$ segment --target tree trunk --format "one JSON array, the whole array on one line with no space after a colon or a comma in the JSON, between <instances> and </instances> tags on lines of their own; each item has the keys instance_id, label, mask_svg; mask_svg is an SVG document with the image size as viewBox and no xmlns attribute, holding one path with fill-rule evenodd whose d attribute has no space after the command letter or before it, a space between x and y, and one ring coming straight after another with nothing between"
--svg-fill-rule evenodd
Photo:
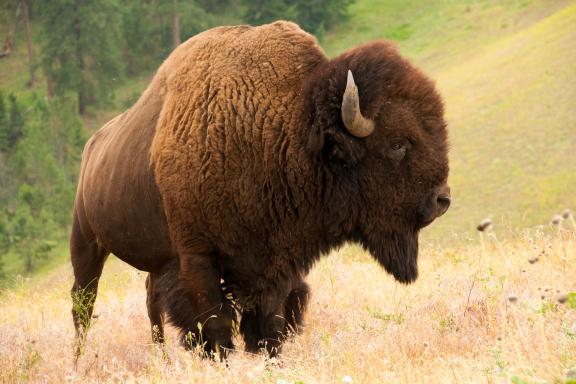
<instances>
[{"instance_id":1,"label":"tree trunk","mask_svg":"<svg viewBox=\"0 0 576 384\"><path fill-rule=\"evenodd\" d=\"M12 50L13 44L12 36L10 33L6 38L4 43L3 46L2 51L0 51L0 58L9 56Z\"/></svg>"},{"instance_id":2,"label":"tree trunk","mask_svg":"<svg viewBox=\"0 0 576 384\"><path fill-rule=\"evenodd\" d=\"M173 10L172 21L173 43L173 48L176 48L181 43L180 36L180 19L178 9L178 0L173 0Z\"/></svg>"},{"instance_id":3,"label":"tree trunk","mask_svg":"<svg viewBox=\"0 0 576 384\"><path fill-rule=\"evenodd\" d=\"M14 42L14 36L16 32L17 24L17 14L16 16L13 28L10 18L6 13L6 30L7 34L3 44L2 51L0 51L0 58L9 56L13 48Z\"/></svg>"},{"instance_id":4,"label":"tree trunk","mask_svg":"<svg viewBox=\"0 0 576 384\"><path fill-rule=\"evenodd\" d=\"M84 56L81 44L81 34L82 34L80 22L77 18L74 24L75 42L75 53L77 69L79 73L80 78L80 82L76 91L77 91L78 113L83 116L86 112L87 101L86 86L86 80L84 71L85 69Z\"/></svg>"},{"instance_id":5,"label":"tree trunk","mask_svg":"<svg viewBox=\"0 0 576 384\"><path fill-rule=\"evenodd\" d=\"M84 91L82 89L78 91L78 113L81 115L85 115L86 111L86 99Z\"/></svg>"},{"instance_id":6,"label":"tree trunk","mask_svg":"<svg viewBox=\"0 0 576 384\"><path fill-rule=\"evenodd\" d=\"M28 4L28 0L21 0L22 16L26 34L27 42L28 59L29 63L30 79L30 87L33 88L35 87L35 81L36 83L33 57L33 53L31 32L30 28L29 17L28 8L29 10Z\"/></svg>"},{"instance_id":7,"label":"tree trunk","mask_svg":"<svg viewBox=\"0 0 576 384\"><path fill-rule=\"evenodd\" d=\"M54 95L55 91L55 85L54 81L47 72L45 75L47 87L47 96L48 100L52 99Z\"/></svg>"},{"instance_id":8,"label":"tree trunk","mask_svg":"<svg viewBox=\"0 0 576 384\"><path fill-rule=\"evenodd\" d=\"M32 249L29 248L31 247L26 247L25 254L25 272L29 273L33 271L34 269L34 262L33 258ZM26 241L31 241L31 239L27 239Z\"/></svg>"}]
</instances>

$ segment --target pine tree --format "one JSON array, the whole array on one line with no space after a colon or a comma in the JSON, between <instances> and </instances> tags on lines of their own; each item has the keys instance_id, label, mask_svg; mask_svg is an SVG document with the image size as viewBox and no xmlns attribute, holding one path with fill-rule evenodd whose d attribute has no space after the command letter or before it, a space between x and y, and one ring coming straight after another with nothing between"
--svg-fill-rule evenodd
<instances>
[{"instance_id":1,"label":"pine tree","mask_svg":"<svg viewBox=\"0 0 576 384\"><path fill-rule=\"evenodd\" d=\"M181 42L180 18L180 11L179 7L178 0L173 0L172 19L172 26L173 44L173 48L176 48Z\"/></svg>"},{"instance_id":2,"label":"pine tree","mask_svg":"<svg viewBox=\"0 0 576 384\"><path fill-rule=\"evenodd\" d=\"M297 20L301 27L308 31L312 32L318 35L322 36L324 32L328 30L338 23L346 19L348 15L348 7L352 4L354 0L296 0L296 6Z\"/></svg>"},{"instance_id":3,"label":"pine tree","mask_svg":"<svg viewBox=\"0 0 576 384\"><path fill-rule=\"evenodd\" d=\"M317 34L321 36L324 32L345 19L348 15L348 8L355 0L242 0L245 8L244 17L247 22L258 25L274 21L280 19L296 21L301 27L309 32Z\"/></svg>"},{"instance_id":4,"label":"pine tree","mask_svg":"<svg viewBox=\"0 0 576 384\"><path fill-rule=\"evenodd\" d=\"M26 36L27 45L28 61L30 76L30 80L29 84L31 88L34 88L36 83L35 70L33 51L32 37L30 25L29 12L28 0L20 0L20 6L22 13L22 20L24 25Z\"/></svg>"},{"instance_id":5,"label":"pine tree","mask_svg":"<svg viewBox=\"0 0 576 384\"><path fill-rule=\"evenodd\" d=\"M119 47L119 34L120 10L117 0L84 1L80 0L52 0L41 5L41 12L45 29L42 56L43 67L48 77L55 83L55 95L64 95L71 90L76 94L79 113L84 114L89 105L108 100L113 96L113 90L122 72Z\"/></svg>"},{"instance_id":6,"label":"pine tree","mask_svg":"<svg viewBox=\"0 0 576 384\"><path fill-rule=\"evenodd\" d=\"M280 19L296 21L297 17L292 1L282 0L243 0L245 7L244 18L249 24L259 25L271 22Z\"/></svg>"},{"instance_id":7,"label":"pine tree","mask_svg":"<svg viewBox=\"0 0 576 384\"><path fill-rule=\"evenodd\" d=\"M0 152L8 150L8 118L5 101L3 93L0 90Z\"/></svg>"},{"instance_id":8,"label":"pine tree","mask_svg":"<svg viewBox=\"0 0 576 384\"><path fill-rule=\"evenodd\" d=\"M6 105L2 96L0 93L0 150L4 151L8 151L16 146L16 145L24 135L24 119L21 107L18 102L14 94L10 94L8 98L8 108L6 111Z\"/></svg>"},{"instance_id":9,"label":"pine tree","mask_svg":"<svg viewBox=\"0 0 576 384\"><path fill-rule=\"evenodd\" d=\"M124 39L123 56L126 66L126 73L130 76L135 75L145 70L148 70L157 65L160 60L161 45L154 20L154 5L140 0L127 0L123 2L122 14L121 31Z\"/></svg>"},{"instance_id":10,"label":"pine tree","mask_svg":"<svg viewBox=\"0 0 576 384\"><path fill-rule=\"evenodd\" d=\"M167 57L178 41L177 37L182 41L199 32L214 26L215 18L204 9L202 4L183 0L175 1L123 0L122 5L122 16L121 29L123 37L123 47L122 51L124 60L127 64L126 71L129 76L137 74L157 67L161 61ZM174 15L178 16L176 21Z\"/></svg>"}]
</instances>

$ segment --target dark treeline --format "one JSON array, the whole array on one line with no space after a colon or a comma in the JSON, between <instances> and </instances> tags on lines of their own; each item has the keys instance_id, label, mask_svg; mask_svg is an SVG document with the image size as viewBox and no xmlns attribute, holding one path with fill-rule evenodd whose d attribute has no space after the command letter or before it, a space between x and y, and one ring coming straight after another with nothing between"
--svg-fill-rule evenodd
<instances>
[{"instance_id":1,"label":"dark treeline","mask_svg":"<svg viewBox=\"0 0 576 384\"><path fill-rule=\"evenodd\" d=\"M26 91L0 82L0 279L7 274L30 272L37 268L66 237L82 148L89 135L82 122L103 108L117 109L114 97L116 89L136 78L149 75L180 42L201 31L216 25L246 23L257 25L280 19L288 19L299 23L306 30L319 36L346 18L348 7L354 0L112 0L5 0L0 3L0 19L5 26L0 29L0 68L3 72L19 47L26 50L26 60L18 63L18 73L11 74L16 78L26 76Z\"/></svg>"}]
</instances>

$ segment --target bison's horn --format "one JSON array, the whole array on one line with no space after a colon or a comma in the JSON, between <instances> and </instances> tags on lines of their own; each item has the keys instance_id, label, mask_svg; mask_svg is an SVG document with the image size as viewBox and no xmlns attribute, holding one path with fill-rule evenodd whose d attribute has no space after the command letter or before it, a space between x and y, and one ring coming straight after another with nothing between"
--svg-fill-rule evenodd
<instances>
[{"instance_id":1,"label":"bison's horn","mask_svg":"<svg viewBox=\"0 0 576 384\"><path fill-rule=\"evenodd\" d=\"M348 70L347 85L343 97L341 112L342 119L349 133L356 137L363 138L368 136L374 131L374 125L373 121L364 117L360 111L358 89L356 85L351 71Z\"/></svg>"}]
</instances>

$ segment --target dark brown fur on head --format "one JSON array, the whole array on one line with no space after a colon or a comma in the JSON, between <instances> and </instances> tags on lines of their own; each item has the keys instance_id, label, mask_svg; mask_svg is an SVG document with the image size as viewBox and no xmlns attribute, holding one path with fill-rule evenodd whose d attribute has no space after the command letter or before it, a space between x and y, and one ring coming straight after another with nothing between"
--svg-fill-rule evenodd
<instances>
[{"instance_id":1,"label":"dark brown fur on head","mask_svg":"<svg viewBox=\"0 0 576 384\"><path fill-rule=\"evenodd\" d=\"M388 272L401 282L408 283L417 278L418 230L433 220L433 215L428 209L433 190L446 182L448 173L447 142L442 102L431 81L398 54L394 46L386 42L376 42L353 49L319 67L311 76L308 90L311 102L307 108L311 121L306 145L309 151L316 154L334 182L343 185L336 189L346 195L332 198L340 205L341 214L356 221L350 233L350 239L360 242ZM359 90L360 107L363 115L375 122L375 131L366 138L356 138L348 132L339 115L348 70L352 71ZM404 158L398 159L393 148L399 145L407 145Z\"/></svg>"}]
</instances>

